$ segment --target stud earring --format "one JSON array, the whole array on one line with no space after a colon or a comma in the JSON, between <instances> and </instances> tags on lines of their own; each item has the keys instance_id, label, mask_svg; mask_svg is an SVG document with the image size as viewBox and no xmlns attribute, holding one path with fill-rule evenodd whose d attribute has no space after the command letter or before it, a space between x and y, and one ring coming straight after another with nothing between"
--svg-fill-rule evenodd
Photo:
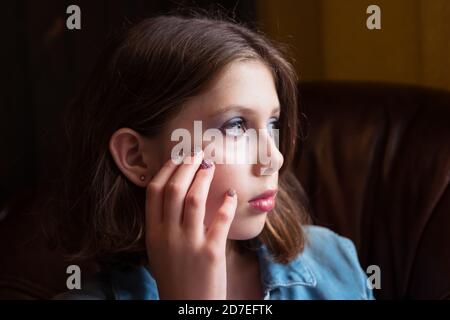
<instances>
[{"instance_id":1,"label":"stud earring","mask_svg":"<svg viewBox=\"0 0 450 320\"><path fill-rule=\"evenodd\" d=\"M140 178L141 181L144 181L145 180L145 176L143 175L141 175Z\"/></svg>"}]
</instances>

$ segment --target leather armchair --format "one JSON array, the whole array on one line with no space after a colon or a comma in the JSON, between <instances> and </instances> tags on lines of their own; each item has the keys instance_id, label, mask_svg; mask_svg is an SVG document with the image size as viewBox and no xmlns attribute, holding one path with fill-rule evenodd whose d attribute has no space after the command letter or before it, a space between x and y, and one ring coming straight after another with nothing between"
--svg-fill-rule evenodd
<instances>
[{"instance_id":1,"label":"leather armchair","mask_svg":"<svg viewBox=\"0 0 450 320\"><path fill-rule=\"evenodd\" d=\"M301 108L308 118L302 117L304 127L309 129L304 148L297 153L294 167L311 201L314 223L326 226L351 239L355 242L362 266L377 265L381 270L381 290L374 290L377 299L450 299L450 93L426 88L378 83L331 82L302 84L300 88Z\"/></svg>"}]
</instances>

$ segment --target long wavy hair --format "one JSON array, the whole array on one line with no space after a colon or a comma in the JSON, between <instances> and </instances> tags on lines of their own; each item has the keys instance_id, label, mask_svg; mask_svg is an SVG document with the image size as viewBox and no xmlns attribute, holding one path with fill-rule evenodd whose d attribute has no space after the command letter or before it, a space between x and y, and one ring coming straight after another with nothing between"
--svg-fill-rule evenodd
<instances>
[{"instance_id":1,"label":"long wavy hair","mask_svg":"<svg viewBox=\"0 0 450 320\"><path fill-rule=\"evenodd\" d=\"M272 72L281 106L279 146L284 158L284 164L279 173L279 189L276 206L268 216L263 230L257 238L239 242L238 247L244 250L253 248L256 242L265 244L277 262L286 263L302 251L305 241L301 226L309 222L309 212L307 200L301 185L290 169L299 135L297 93L298 78L288 56L287 47L270 40L262 34L228 17L191 13L191 15L181 14L162 15L146 19L114 36L102 53L91 75L80 95L72 101L66 116L64 174L51 199L52 215L49 235L53 244L74 260L95 259L102 263L122 262L143 263L146 257L144 220L145 190L131 183L117 167L109 151L108 144L113 133L123 127L131 128L145 137L157 135L168 121L178 114L183 102L207 89L212 80L225 66L236 60L256 59L265 63Z\"/></svg>"}]
</instances>

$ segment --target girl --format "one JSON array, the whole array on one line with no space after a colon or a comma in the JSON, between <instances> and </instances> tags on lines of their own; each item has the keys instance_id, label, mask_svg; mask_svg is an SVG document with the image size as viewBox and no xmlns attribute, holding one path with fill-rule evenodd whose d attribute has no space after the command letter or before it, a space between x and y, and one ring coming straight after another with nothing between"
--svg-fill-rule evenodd
<instances>
[{"instance_id":1,"label":"girl","mask_svg":"<svg viewBox=\"0 0 450 320\"><path fill-rule=\"evenodd\" d=\"M202 16L166 15L144 20L115 39L104 51L84 91L73 104L69 115L66 189L58 216L55 240L73 258L98 260L102 268L95 278L83 283L82 289L62 293L56 298L69 299L364 299L373 298L358 260L353 243L325 228L309 226L307 203L300 184L290 170L298 133L297 78L293 68L281 50L261 34L227 19ZM180 149L174 132L181 132L188 142L196 138L196 124L201 123L202 133L214 129L221 134L213 139ZM253 162L228 161L244 155L258 159ZM246 148L250 130L257 132L257 142L250 140L251 149ZM260 145L266 145L269 162L262 160Z\"/></svg>"}]
</instances>

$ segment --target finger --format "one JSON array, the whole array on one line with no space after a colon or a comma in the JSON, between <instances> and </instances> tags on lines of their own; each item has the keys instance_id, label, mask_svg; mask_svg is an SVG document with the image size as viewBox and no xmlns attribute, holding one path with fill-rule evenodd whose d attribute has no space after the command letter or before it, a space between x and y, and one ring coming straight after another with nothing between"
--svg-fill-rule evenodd
<instances>
[{"instance_id":1,"label":"finger","mask_svg":"<svg viewBox=\"0 0 450 320\"><path fill-rule=\"evenodd\" d=\"M172 226L181 225L185 198L188 190L191 184L203 158L203 151L199 149L199 152L192 156L186 157L185 161L181 164L170 178L165 187L164 192L163 215L163 223Z\"/></svg>"},{"instance_id":2,"label":"finger","mask_svg":"<svg viewBox=\"0 0 450 320\"><path fill-rule=\"evenodd\" d=\"M205 159L205 165L202 164L196 174L193 182L185 198L184 211L182 219L183 226L184 226L188 233L195 234L203 234L204 227L203 222L205 214L207 198L215 170L215 166L213 160Z\"/></svg>"},{"instance_id":3,"label":"finger","mask_svg":"<svg viewBox=\"0 0 450 320\"><path fill-rule=\"evenodd\" d=\"M152 225L156 225L162 222L163 212L163 204L164 188L167 182L176 170L180 163L176 163L171 159L169 159L151 180L147 185L146 194L146 204L145 208L146 212L146 221Z\"/></svg>"},{"instance_id":4,"label":"finger","mask_svg":"<svg viewBox=\"0 0 450 320\"><path fill-rule=\"evenodd\" d=\"M207 231L206 237L208 242L219 247L225 248L226 242L228 235L229 230L234 217L237 206L237 196L236 192L232 188L225 194L225 199L222 205L217 212L210 226Z\"/></svg>"}]
</instances>

